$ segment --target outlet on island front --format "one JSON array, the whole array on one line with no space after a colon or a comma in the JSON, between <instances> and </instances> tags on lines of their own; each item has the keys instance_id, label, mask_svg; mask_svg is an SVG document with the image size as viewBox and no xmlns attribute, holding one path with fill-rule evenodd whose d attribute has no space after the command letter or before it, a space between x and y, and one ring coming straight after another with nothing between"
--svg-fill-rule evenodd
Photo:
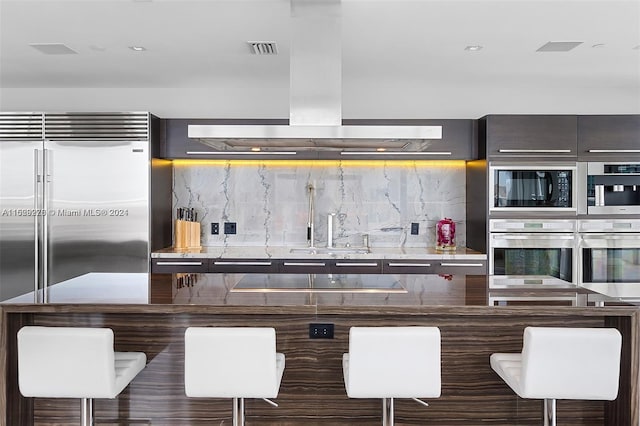
<instances>
[{"instance_id":1,"label":"outlet on island front","mask_svg":"<svg viewBox=\"0 0 640 426\"><path fill-rule=\"evenodd\" d=\"M224 234L235 234L237 233L236 222L225 222L224 225Z\"/></svg>"},{"instance_id":2,"label":"outlet on island front","mask_svg":"<svg viewBox=\"0 0 640 426\"><path fill-rule=\"evenodd\" d=\"M323 324L315 323L311 323L309 326L309 338L314 339L334 339L334 324L328 323L321 323Z\"/></svg>"}]
</instances>

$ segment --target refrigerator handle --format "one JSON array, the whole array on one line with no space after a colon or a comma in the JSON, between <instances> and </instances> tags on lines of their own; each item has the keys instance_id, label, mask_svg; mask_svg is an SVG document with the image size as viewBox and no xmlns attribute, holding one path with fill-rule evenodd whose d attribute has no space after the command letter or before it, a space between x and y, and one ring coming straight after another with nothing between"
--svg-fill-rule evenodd
<instances>
[{"instance_id":1,"label":"refrigerator handle","mask_svg":"<svg viewBox=\"0 0 640 426\"><path fill-rule=\"evenodd\" d=\"M49 181L50 183L48 149L43 149L42 185L43 191L43 212L45 213L43 216L43 265L42 272L43 270L42 303L48 303L48 286L49 264L48 252L49 244L48 238L49 230L48 216L49 208L48 197L49 199Z\"/></svg>"},{"instance_id":2,"label":"refrigerator handle","mask_svg":"<svg viewBox=\"0 0 640 426\"><path fill-rule=\"evenodd\" d=\"M34 148L34 225L34 302L35 304L39 303L39 280L40 276L39 267L39 245L40 241L39 232L40 213L38 199L39 201L39 186L41 179L39 163L39 150Z\"/></svg>"}]
</instances>

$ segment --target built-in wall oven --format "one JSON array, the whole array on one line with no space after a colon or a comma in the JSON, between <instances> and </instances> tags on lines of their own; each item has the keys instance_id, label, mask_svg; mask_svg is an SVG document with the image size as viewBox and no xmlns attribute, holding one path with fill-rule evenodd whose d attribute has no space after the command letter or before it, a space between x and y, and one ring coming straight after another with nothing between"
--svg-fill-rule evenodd
<instances>
[{"instance_id":1,"label":"built-in wall oven","mask_svg":"<svg viewBox=\"0 0 640 426\"><path fill-rule=\"evenodd\" d=\"M491 162L489 169L489 208L490 212L540 212L575 212L577 207L576 196L576 163L532 163L522 164Z\"/></svg>"},{"instance_id":2,"label":"built-in wall oven","mask_svg":"<svg viewBox=\"0 0 640 426\"><path fill-rule=\"evenodd\" d=\"M640 285L640 219L625 220L621 219L593 220L587 219L578 221L579 239L579 284L588 288L601 284L619 283Z\"/></svg>"},{"instance_id":3,"label":"built-in wall oven","mask_svg":"<svg viewBox=\"0 0 640 426\"><path fill-rule=\"evenodd\" d=\"M617 214L640 214L640 163L626 162L580 162L578 165L579 185L578 189L579 195L578 214L600 214L604 215Z\"/></svg>"},{"instance_id":4,"label":"built-in wall oven","mask_svg":"<svg viewBox=\"0 0 640 426\"><path fill-rule=\"evenodd\" d=\"M576 220L547 219L541 220L491 219L489 223L490 227L489 254L489 288L520 288L575 287L577 262L575 254L576 240L575 228Z\"/></svg>"}]
</instances>

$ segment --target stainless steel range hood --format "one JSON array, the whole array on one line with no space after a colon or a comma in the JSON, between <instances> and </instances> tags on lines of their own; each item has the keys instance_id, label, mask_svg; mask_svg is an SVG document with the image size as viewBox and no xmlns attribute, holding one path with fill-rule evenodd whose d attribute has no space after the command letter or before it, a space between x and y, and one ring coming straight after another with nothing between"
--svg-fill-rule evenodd
<instances>
[{"instance_id":1,"label":"stainless steel range hood","mask_svg":"<svg viewBox=\"0 0 640 426\"><path fill-rule=\"evenodd\" d=\"M341 0L291 0L290 93L289 125L188 125L188 137L197 139L221 153L245 154L256 153L269 153L294 154L298 151L339 151L344 154L365 152L382 155L393 153L397 155L418 153L427 149L433 139L442 139L442 126L392 126L384 125L348 126L342 125L341 101L342 97Z\"/></svg>"}]
</instances>

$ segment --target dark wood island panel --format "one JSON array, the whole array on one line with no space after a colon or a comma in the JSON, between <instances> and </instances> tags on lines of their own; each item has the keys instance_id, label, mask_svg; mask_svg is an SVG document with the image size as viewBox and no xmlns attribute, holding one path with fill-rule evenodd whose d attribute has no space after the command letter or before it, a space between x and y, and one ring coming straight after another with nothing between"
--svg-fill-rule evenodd
<instances>
[{"instance_id":1,"label":"dark wood island panel","mask_svg":"<svg viewBox=\"0 0 640 426\"><path fill-rule=\"evenodd\" d=\"M191 399L184 396L184 329L189 326L269 326L277 328L277 350L286 354L286 367L276 409L259 400L246 400L247 425L380 425L381 402L373 399L347 399L343 385L341 359L348 346L348 331L350 326L379 326L424 325L440 327L442 334L442 397L428 401L431 407L423 407L410 400L396 400L396 424L491 425L541 424L542 401L519 399L489 367L489 355L494 352L517 352L521 350L523 328L527 326L598 327L617 327L623 333L623 351L619 397L613 402L585 401L558 401L558 419L564 425L636 426L638 422L638 333L640 322L638 309L623 307L584 308L556 307L354 307L307 306L276 307L156 305L6 305L2 309L1 341L3 349L0 359L3 370L0 400L0 413L7 413L0 421L1 425L77 425L79 405L77 400L24 398L18 393L16 371L16 332L23 325L79 326L110 327L114 329L116 350L145 351L149 364L116 400L96 400L96 415L101 424L192 425L231 424L231 401L222 399ZM308 325L312 322L335 323L335 339L308 339Z\"/></svg>"}]
</instances>

